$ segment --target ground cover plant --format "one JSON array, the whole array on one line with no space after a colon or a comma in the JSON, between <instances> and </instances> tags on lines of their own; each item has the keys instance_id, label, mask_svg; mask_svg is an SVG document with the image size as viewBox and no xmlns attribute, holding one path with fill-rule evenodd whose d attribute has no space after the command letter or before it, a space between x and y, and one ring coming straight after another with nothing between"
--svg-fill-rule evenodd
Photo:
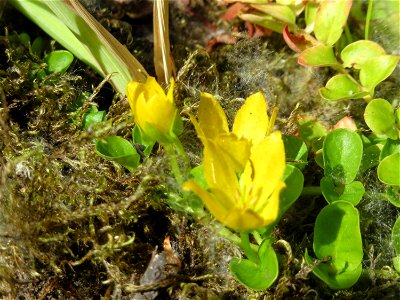
<instances>
[{"instance_id":1,"label":"ground cover plant","mask_svg":"<svg viewBox=\"0 0 400 300\"><path fill-rule=\"evenodd\" d=\"M5 299L373 299L398 299L400 295L400 123L399 90L400 18L398 1L354 1L348 0L314 1L281 0L161 1L50 1L10 0L1 2L0 117L1 142L0 231L0 296Z\"/></svg>"}]
</instances>

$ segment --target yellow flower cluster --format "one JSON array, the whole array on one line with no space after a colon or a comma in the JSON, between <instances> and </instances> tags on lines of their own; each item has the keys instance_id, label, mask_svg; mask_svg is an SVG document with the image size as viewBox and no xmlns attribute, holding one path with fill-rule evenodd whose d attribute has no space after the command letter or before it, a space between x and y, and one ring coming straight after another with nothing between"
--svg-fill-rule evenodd
<instances>
[{"instance_id":1,"label":"yellow flower cluster","mask_svg":"<svg viewBox=\"0 0 400 300\"><path fill-rule=\"evenodd\" d=\"M270 132L274 124L268 119L266 102L261 92L249 96L236 115L231 132L229 129L225 113L220 105L212 95L203 92L200 101L198 119L190 117L204 146L203 160L204 175L209 189L205 189L193 180L189 180L183 185L184 189L192 191L200 197L209 211L223 224L233 229L241 231L256 229L273 223L277 219L279 208L279 194L285 185L282 179L285 167L285 154L283 142L280 131Z\"/></svg>"}]
</instances>

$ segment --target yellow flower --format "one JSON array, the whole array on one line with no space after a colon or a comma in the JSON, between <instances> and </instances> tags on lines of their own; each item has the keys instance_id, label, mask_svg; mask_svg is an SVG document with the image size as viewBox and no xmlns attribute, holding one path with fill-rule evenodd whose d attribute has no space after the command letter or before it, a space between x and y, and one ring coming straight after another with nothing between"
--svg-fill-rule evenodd
<instances>
[{"instance_id":1,"label":"yellow flower","mask_svg":"<svg viewBox=\"0 0 400 300\"><path fill-rule=\"evenodd\" d=\"M283 142L279 130L269 134L270 127L265 100L261 93L256 93L248 98L237 114L231 132L229 130L224 111L212 95L203 94L200 101L198 121L191 117L199 137L204 145L204 155L203 160L204 174L208 187L208 191L192 180L187 181L183 186L184 189L192 191L200 197L209 211L223 224L235 230L250 230L266 226L274 222L278 215L279 207L279 193L285 185L282 178L285 167L285 155Z\"/></svg>"},{"instance_id":2,"label":"yellow flower","mask_svg":"<svg viewBox=\"0 0 400 300\"><path fill-rule=\"evenodd\" d=\"M154 77L149 76L145 83L130 81L127 85L127 97L134 116L135 122L142 132L142 134L153 141L157 141L161 143L169 143L174 142L176 135L180 133L179 131L182 127L182 121L176 108L173 97L174 82L172 78L167 95L165 93Z\"/></svg>"}]
</instances>

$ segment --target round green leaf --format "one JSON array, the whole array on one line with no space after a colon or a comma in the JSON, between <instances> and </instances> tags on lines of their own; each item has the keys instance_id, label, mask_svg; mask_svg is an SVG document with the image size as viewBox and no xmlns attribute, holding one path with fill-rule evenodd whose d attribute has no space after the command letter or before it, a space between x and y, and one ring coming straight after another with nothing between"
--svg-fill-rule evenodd
<instances>
[{"instance_id":1,"label":"round green leaf","mask_svg":"<svg viewBox=\"0 0 400 300\"><path fill-rule=\"evenodd\" d=\"M241 259L233 258L230 262L229 266L232 273L236 278L240 282L249 288L256 290L263 290L269 288L277 278L279 273L278 259L271 245L269 240L264 240L261 244L258 251L258 254L260 261L259 265L247 259Z\"/></svg>"},{"instance_id":2,"label":"round green leaf","mask_svg":"<svg viewBox=\"0 0 400 300\"><path fill-rule=\"evenodd\" d=\"M318 9L316 13L315 20L314 31L316 38L327 46L331 46L335 44L339 39L342 33L344 27L347 21L347 18L351 8L352 0L343 0L341 1L321 1Z\"/></svg>"},{"instance_id":3,"label":"round green leaf","mask_svg":"<svg viewBox=\"0 0 400 300\"><path fill-rule=\"evenodd\" d=\"M348 68L352 67L359 70L361 66L370 58L386 54L385 50L378 44L374 42L367 40L360 40L350 44L343 49L341 53L341 58L343 62L343 67Z\"/></svg>"},{"instance_id":4,"label":"round green leaf","mask_svg":"<svg viewBox=\"0 0 400 300\"><path fill-rule=\"evenodd\" d=\"M126 168L131 172L135 170L139 164L140 159L140 155L136 151L132 144L128 141L121 137L117 136L110 136L100 140L97 140L95 145L96 153L104 158L109 159L115 161L120 164Z\"/></svg>"},{"instance_id":5,"label":"round green leaf","mask_svg":"<svg viewBox=\"0 0 400 300\"><path fill-rule=\"evenodd\" d=\"M368 92L362 90L362 87L352 80L345 74L340 74L332 77L326 84L326 86L320 89L319 92L322 97L327 100L342 100L362 98L368 94Z\"/></svg>"},{"instance_id":6,"label":"round green leaf","mask_svg":"<svg viewBox=\"0 0 400 300\"><path fill-rule=\"evenodd\" d=\"M400 186L388 186L386 190L385 198L393 205L396 207L400 208Z\"/></svg>"},{"instance_id":7,"label":"round green leaf","mask_svg":"<svg viewBox=\"0 0 400 300\"><path fill-rule=\"evenodd\" d=\"M354 181L350 183L343 186L335 186L333 179L329 177L322 177L320 184L321 190L324 197L328 203L332 203L335 201L346 201L356 206L361 200L364 194L365 190L362 183L358 181Z\"/></svg>"},{"instance_id":8,"label":"round green leaf","mask_svg":"<svg viewBox=\"0 0 400 300\"><path fill-rule=\"evenodd\" d=\"M361 265L363 253L358 211L351 203L343 201L337 201L328 205L321 210L317 218L314 229L314 240L313 247L315 255L320 259L329 257L330 261L318 265L313 271L316 275L326 282L331 288L338 289L348 288L354 284L358 279L361 273Z\"/></svg>"},{"instance_id":9,"label":"round green leaf","mask_svg":"<svg viewBox=\"0 0 400 300\"><path fill-rule=\"evenodd\" d=\"M400 217L398 217L394 225L393 225L391 237L392 243L394 248L397 255L400 256Z\"/></svg>"},{"instance_id":10,"label":"round green leaf","mask_svg":"<svg viewBox=\"0 0 400 300\"><path fill-rule=\"evenodd\" d=\"M365 121L368 126L375 134L380 135L388 135L391 137L397 138L396 133L394 126L395 124L395 120L394 111L391 104L384 99L378 98L370 101L367 106L364 113L364 117Z\"/></svg>"},{"instance_id":11,"label":"round green leaf","mask_svg":"<svg viewBox=\"0 0 400 300\"><path fill-rule=\"evenodd\" d=\"M328 66L338 66L340 65L335 56L332 47L326 46L322 44L309 48L301 52L298 58L298 63L302 65L309 66L317 67Z\"/></svg>"},{"instance_id":12,"label":"round green leaf","mask_svg":"<svg viewBox=\"0 0 400 300\"><path fill-rule=\"evenodd\" d=\"M400 186L400 152L397 152L386 157L382 160L378 166L377 172L379 180L388 185L399 186Z\"/></svg>"},{"instance_id":13,"label":"round green leaf","mask_svg":"<svg viewBox=\"0 0 400 300\"><path fill-rule=\"evenodd\" d=\"M394 55L379 55L381 56L374 57L367 60L364 63L361 67L359 78L362 85L368 88L371 94L373 94L374 89L377 85L388 77L389 77L395 68L399 60L399 57Z\"/></svg>"},{"instance_id":14,"label":"round green leaf","mask_svg":"<svg viewBox=\"0 0 400 300\"><path fill-rule=\"evenodd\" d=\"M74 57L71 53L71 52L64 50L56 50L58 51L53 51L49 53L44 57L44 61L46 62L47 66L46 71L50 74L57 72L59 73L63 73L68 69L72 62L74 58Z\"/></svg>"},{"instance_id":15,"label":"round green leaf","mask_svg":"<svg viewBox=\"0 0 400 300\"><path fill-rule=\"evenodd\" d=\"M342 184L350 184L355 178L359 169L363 152L363 146L361 138L356 132L345 129L339 129L331 132L325 138L323 147L324 167L324 176L333 178L335 185Z\"/></svg>"},{"instance_id":16,"label":"round green leaf","mask_svg":"<svg viewBox=\"0 0 400 300\"><path fill-rule=\"evenodd\" d=\"M283 180L285 181L286 186L281 193L281 198L279 210L279 215L278 219L283 216L283 215L293 204L297 200L301 193L303 189L304 181L304 177L301 171L297 168L291 165L286 165L285 172L283 176Z\"/></svg>"}]
</instances>

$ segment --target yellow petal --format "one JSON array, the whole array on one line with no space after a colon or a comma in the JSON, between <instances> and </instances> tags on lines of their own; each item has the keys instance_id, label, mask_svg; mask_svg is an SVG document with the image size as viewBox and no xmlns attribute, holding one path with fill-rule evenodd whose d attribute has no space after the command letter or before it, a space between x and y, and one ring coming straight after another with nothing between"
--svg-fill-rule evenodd
<instances>
[{"instance_id":1,"label":"yellow petal","mask_svg":"<svg viewBox=\"0 0 400 300\"><path fill-rule=\"evenodd\" d=\"M214 138L220 134L229 132L226 116L224 111L216 99L210 94L206 93L202 93L200 100L198 118L198 122L204 134L208 138Z\"/></svg>"},{"instance_id":2,"label":"yellow petal","mask_svg":"<svg viewBox=\"0 0 400 300\"><path fill-rule=\"evenodd\" d=\"M236 208L232 208L223 220L220 220L223 224L235 230L241 231L250 230L258 228L265 226L265 222L258 214L251 210L244 210Z\"/></svg>"},{"instance_id":3,"label":"yellow petal","mask_svg":"<svg viewBox=\"0 0 400 300\"><path fill-rule=\"evenodd\" d=\"M174 103L173 93L174 91L175 82L173 77L171 77L169 91L168 89L167 98L171 103Z\"/></svg>"},{"instance_id":4,"label":"yellow petal","mask_svg":"<svg viewBox=\"0 0 400 300\"><path fill-rule=\"evenodd\" d=\"M265 136L267 132L268 126L268 120L266 100L261 92L259 92L252 95L247 98L244 104L237 113L233 126L232 132L236 134L239 138L243 137L253 142L253 144L256 144L262 140Z\"/></svg>"},{"instance_id":5,"label":"yellow petal","mask_svg":"<svg viewBox=\"0 0 400 300\"><path fill-rule=\"evenodd\" d=\"M223 195L223 198L217 197L207 191L193 180L189 180L182 185L183 190L191 191L197 195L203 202L211 214L220 220L226 216L230 208L224 201L225 197Z\"/></svg>"},{"instance_id":6,"label":"yellow petal","mask_svg":"<svg viewBox=\"0 0 400 300\"><path fill-rule=\"evenodd\" d=\"M243 173L240 178L240 184L242 193L245 197L244 199L246 207L252 207L256 209L264 206L264 201L266 201L275 189L283 175L285 167L285 156L284 147L280 132L274 132L252 148L252 153Z\"/></svg>"},{"instance_id":7,"label":"yellow petal","mask_svg":"<svg viewBox=\"0 0 400 300\"><path fill-rule=\"evenodd\" d=\"M127 90L126 92L129 104L134 115L136 114L136 102L139 95L143 94L145 89L144 84L142 83L131 81L127 83Z\"/></svg>"},{"instance_id":8,"label":"yellow petal","mask_svg":"<svg viewBox=\"0 0 400 300\"><path fill-rule=\"evenodd\" d=\"M207 142L204 146L204 155L203 159L204 175L207 183L210 189L221 189L233 202L235 198L238 198L239 189L239 185L237 177L234 169L232 165L226 157L221 149L211 140L207 140Z\"/></svg>"},{"instance_id":9,"label":"yellow petal","mask_svg":"<svg viewBox=\"0 0 400 300\"><path fill-rule=\"evenodd\" d=\"M154 77L149 76L149 78L148 76L145 84L144 84L146 88L148 95L147 93L146 97L150 97L156 94L157 96L165 98L166 96L164 91L157 81Z\"/></svg>"},{"instance_id":10,"label":"yellow petal","mask_svg":"<svg viewBox=\"0 0 400 300\"><path fill-rule=\"evenodd\" d=\"M264 220L265 225L268 225L274 222L278 216L280 199L280 193L285 186L286 186L284 182L282 181L280 182L279 182L272 194L269 198L268 201L265 201L265 205L259 211L257 210L258 213Z\"/></svg>"},{"instance_id":11,"label":"yellow petal","mask_svg":"<svg viewBox=\"0 0 400 300\"><path fill-rule=\"evenodd\" d=\"M245 139L239 139L236 135L231 133L232 134L224 134L219 136L214 140L216 147L220 148L226 160L232 167L236 173L242 173L244 169L246 163L249 158L251 145L249 141Z\"/></svg>"}]
</instances>

